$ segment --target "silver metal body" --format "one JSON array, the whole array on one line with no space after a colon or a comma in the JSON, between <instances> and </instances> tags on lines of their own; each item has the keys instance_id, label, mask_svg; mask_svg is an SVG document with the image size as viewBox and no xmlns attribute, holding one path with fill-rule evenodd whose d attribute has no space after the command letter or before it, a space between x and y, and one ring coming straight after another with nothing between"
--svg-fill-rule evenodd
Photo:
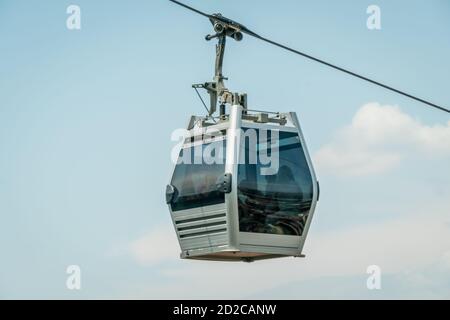
<instances>
[{"instance_id":1,"label":"silver metal body","mask_svg":"<svg viewBox=\"0 0 450 320\"><path fill-rule=\"evenodd\" d=\"M206 129L215 129L226 130L226 152L225 173L231 174L231 192L225 194L224 203L204 206L183 210L173 211L170 204L169 208L181 249L181 258L226 261L241 261L250 262L254 260L274 258L289 256L302 257L302 251L318 199L318 185L312 164L300 126L295 113L278 114L276 118L284 121L266 121L262 123L255 119L266 119L268 118L257 114L252 116L248 110L239 105L232 105L228 117L215 124L206 125L193 116L188 128L192 132ZM238 160L244 148L240 143L241 127L263 129L297 133L300 140L312 180L312 201L301 236L246 232L241 232L239 226L238 197ZM205 141L188 142L183 147L205 143Z\"/></svg>"}]
</instances>

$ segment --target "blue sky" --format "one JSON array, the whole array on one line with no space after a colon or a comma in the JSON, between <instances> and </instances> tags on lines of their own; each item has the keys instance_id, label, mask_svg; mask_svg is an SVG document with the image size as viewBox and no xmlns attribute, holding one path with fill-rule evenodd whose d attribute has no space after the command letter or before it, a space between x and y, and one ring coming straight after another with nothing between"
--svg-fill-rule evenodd
<instances>
[{"instance_id":1,"label":"blue sky","mask_svg":"<svg viewBox=\"0 0 450 320\"><path fill-rule=\"evenodd\" d=\"M304 251L307 259L286 259L249 264L222 264L179 260L177 247L163 193L171 171L170 151L175 143L169 140L172 130L184 127L190 115L205 113L190 84L207 81L213 76L214 43L202 40L212 29L208 21L165 1L46 1L0 0L0 298L396 298L450 298L450 121L449 115L250 38L238 43L229 42L224 69L230 89L248 93L251 108L298 112L321 183L321 197ZM201 1L185 1L207 12L221 12L265 36L450 108L450 4L447 0L421 1ZM366 268L373 263L383 270L383 290L366 290ZM70 291L65 287L67 265L78 264L82 271L82 291ZM66 28L66 9L71 3L81 6L82 30L71 31ZM366 9L371 3L381 7L382 30L371 31L366 28Z\"/></svg>"}]
</instances>

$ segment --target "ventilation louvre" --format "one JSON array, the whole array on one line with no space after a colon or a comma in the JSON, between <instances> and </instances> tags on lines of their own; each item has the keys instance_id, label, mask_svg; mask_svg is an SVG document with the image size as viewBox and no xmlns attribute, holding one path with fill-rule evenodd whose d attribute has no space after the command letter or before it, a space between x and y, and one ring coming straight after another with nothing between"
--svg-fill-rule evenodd
<instances>
[{"instance_id":1,"label":"ventilation louvre","mask_svg":"<svg viewBox=\"0 0 450 320\"><path fill-rule=\"evenodd\" d=\"M182 239L207 236L222 233L226 233L227 229L226 213L224 212L219 213L215 212L210 213L195 217L188 216L180 217L176 220L176 227L181 240Z\"/></svg>"}]
</instances>

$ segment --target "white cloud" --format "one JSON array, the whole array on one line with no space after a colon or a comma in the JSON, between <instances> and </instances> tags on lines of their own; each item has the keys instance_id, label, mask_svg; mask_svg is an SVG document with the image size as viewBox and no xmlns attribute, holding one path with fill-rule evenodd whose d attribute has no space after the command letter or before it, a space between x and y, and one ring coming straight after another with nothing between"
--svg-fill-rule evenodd
<instances>
[{"instance_id":1,"label":"white cloud","mask_svg":"<svg viewBox=\"0 0 450 320\"><path fill-rule=\"evenodd\" d=\"M431 126L425 125L400 110L398 106L381 105L377 103L370 103L361 107L354 116L350 125L338 130L332 141L321 148L313 157L319 170L343 176L358 176L376 174L388 171L401 163L402 159L418 153L428 156L450 156L450 121L445 125L438 124Z\"/></svg>"},{"instance_id":2,"label":"white cloud","mask_svg":"<svg viewBox=\"0 0 450 320\"><path fill-rule=\"evenodd\" d=\"M148 266L155 265L164 262L177 259L180 251L175 233L172 228L168 227L161 227L149 232L136 240L132 241L129 246L128 250L132 257L140 264Z\"/></svg>"},{"instance_id":3,"label":"white cloud","mask_svg":"<svg viewBox=\"0 0 450 320\"><path fill-rule=\"evenodd\" d=\"M450 250L442 254L441 258L438 263L439 270L440 269L444 269L442 270L450 271Z\"/></svg>"},{"instance_id":4,"label":"white cloud","mask_svg":"<svg viewBox=\"0 0 450 320\"><path fill-rule=\"evenodd\" d=\"M179 260L178 249L173 251L172 237L162 236L159 230L132 243L133 257L140 263L153 264L159 261L173 261L162 269L160 274L168 280L158 283L148 283L148 290L133 291L128 296L132 298L169 298L173 299L202 298L223 298L228 299L267 296L275 298L284 297L282 292L277 292L277 288L298 282L298 287L293 291L294 295L308 297L308 291L300 285L306 281L310 284L321 283L325 289L327 279L341 279L345 281L346 277L353 277L364 291L367 265L380 265L384 275L394 275L401 278L405 286L414 287L414 283L421 275L423 270L436 265L447 265L450 246L450 231L448 211L448 202L442 206L417 208L415 212L395 218L368 225L356 225L337 231L322 233L311 232L304 250L306 258L286 258L267 261L261 261L250 264ZM443 274L427 279L426 285L432 288L450 277L450 269L444 268ZM396 288L398 295L402 294L401 288ZM321 296L326 296L327 292L323 292ZM157 241L158 247L154 248Z\"/></svg>"}]
</instances>

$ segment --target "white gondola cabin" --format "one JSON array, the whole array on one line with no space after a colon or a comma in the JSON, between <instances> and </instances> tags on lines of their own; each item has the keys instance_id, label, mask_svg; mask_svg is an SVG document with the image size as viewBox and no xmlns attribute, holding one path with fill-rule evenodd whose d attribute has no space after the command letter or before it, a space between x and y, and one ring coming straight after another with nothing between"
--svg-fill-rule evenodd
<instances>
[{"instance_id":1,"label":"white gondola cabin","mask_svg":"<svg viewBox=\"0 0 450 320\"><path fill-rule=\"evenodd\" d=\"M229 115L215 123L204 118L193 117L188 127L189 133L183 144L171 181L166 190L166 198L180 245L182 258L217 260L235 260L248 261L286 256L301 256L303 247L318 197L318 185L302 133L295 113L277 114L272 118L266 113L252 113L239 105L233 105Z\"/></svg>"}]
</instances>

